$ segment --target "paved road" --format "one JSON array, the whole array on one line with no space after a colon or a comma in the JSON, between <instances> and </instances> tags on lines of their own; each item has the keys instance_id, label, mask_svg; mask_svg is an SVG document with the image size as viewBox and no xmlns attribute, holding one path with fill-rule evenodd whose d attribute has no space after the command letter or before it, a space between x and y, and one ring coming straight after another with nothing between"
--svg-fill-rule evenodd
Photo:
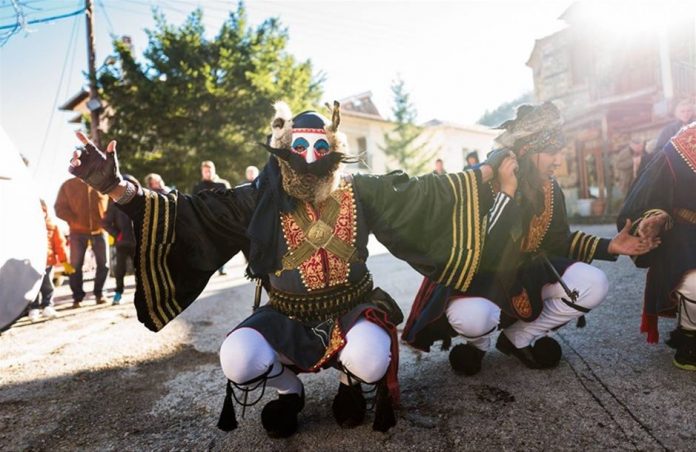
<instances>
[{"instance_id":1,"label":"paved road","mask_svg":"<svg viewBox=\"0 0 696 452\"><path fill-rule=\"evenodd\" d=\"M696 430L693 414L696 403L696 374L678 370L671 365L672 351L662 344L648 346L638 330L644 272L636 270L627 258L621 258L617 264L597 263L608 273L612 287L607 301L589 315L587 328L565 327L558 335L565 356L558 368L550 371L532 371L494 350L485 357L483 371L475 377L457 377L450 370L446 352L437 349L426 355L402 346L400 367L402 406L398 413L398 425L385 435L371 430L369 423L353 430L341 430L332 419L329 408L338 384L335 370L303 377L308 396L299 433L289 440L268 440L258 420L262 405L274 396L268 393L260 404L248 410L237 431L227 434L215 428L224 393L224 379L218 365L217 350L226 332L250 313L253 287L241 277L239 264L227 277L214 276L200 300L157 335L138 324L131 302L117 307L88 305L74 312L61 305L61 319L33 324L22 321L0 337L0 450L41 449L158 450L409 450L553 449L578 450L616 449L627 450L694 449ZM385 254L372 255L369 262L377 284L389 291L407 312L421 278L406 265ZM585 231L607 235L613 232L609 226L584 226ZM674 326L672 321L659 325L663 336ZM69 299L66 286L59 288L59 299Z\"/></svg>"}]
</instances>

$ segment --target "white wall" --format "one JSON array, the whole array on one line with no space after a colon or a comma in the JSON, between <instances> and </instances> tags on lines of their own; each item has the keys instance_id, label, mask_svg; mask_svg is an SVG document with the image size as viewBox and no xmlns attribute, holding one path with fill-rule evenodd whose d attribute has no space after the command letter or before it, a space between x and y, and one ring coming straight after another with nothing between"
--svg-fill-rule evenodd
<instances>
[{"instance_id":1,"label":"white wall","mask_svg":"<svg viewBox=\"0 0 696 452\"><path fill-rule=\"evenodd\" d=\"M451 124L442 124L426 128L420 138L421 142L428 141L428 148L432 151L437 150L433 158L433 169L435 159L439 158L443 159L447 171L454 172L462 170L465 165L464 159L465 155L464 149L479 151L479 160L484 161L486 154L493 148L493 140L499 131L491 130L476 126L470 128ZM358 153L359 145L358 138L365 138L366 142L369 170L358 165L349 165L346 169L350 172L367 172L379 174L384 173L387 167L387 159L381 148L384 144L384 134L390 132L394 127L393 123L384 120L354 115L344 112L342 116L340 130L345 133L348 139L349 152L353 155Z\"/></svg>"}]
</instances>

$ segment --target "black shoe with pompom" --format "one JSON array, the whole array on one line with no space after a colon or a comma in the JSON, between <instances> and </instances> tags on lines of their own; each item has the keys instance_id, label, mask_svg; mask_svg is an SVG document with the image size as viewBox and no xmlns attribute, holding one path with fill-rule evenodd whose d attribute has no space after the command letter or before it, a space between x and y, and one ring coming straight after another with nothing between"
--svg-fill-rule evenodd
<instances>
[{"instance_id":1,"label":"black shoe with pompom","mask_svg":"<svg viewBox=\"0 0 696 452\"><path fill-rule=\"evenodd\" d=\"M496 348L507 355L511 355L517 358L527 367L533 369L545 369L555 367L560 361L562 354L561 348L557 341L552 338L546 336L539 339L531 346L520 348L516 348L503 332L498 337Z\"/></svg>"},{"instance_id":2,"label":"black shoe with pompom","mask_svg":"<svg viewBox=\"0 0 696 452\"><path fill-rule=\"evenodd\" d=\"M557 366L562 356L562 350L559 343L551 337L546 336L537 340L532 347L532 353L536 361L542 369L552 368Z\"/></svg>"},{"instance_id":3,"label":"black shoe with pompom","mask_svg":"<svg viewBox=\"0 0 696 452\"><path fill-rule=\"evenodd\" d=\"M469 344L458 344L449 352L449 360L452 368L456 373L461 375L472 376L480 372L482 362L485 352Z\"/></svg>"},{"instance_id":4,"label":"black shoe with pompom","mask_svg":"<svg viewBox=\"0 0 696 452\"><path fill-rule=\"evenodd\" d=\"M298 413L303 409L305 397L304 391L300 394L280 394L279 398L268 403L263 409L261 415L262 424L269 437L274 438L286 438L291 436L297 431L298 425Z\"/></svg>"}]
</instances>

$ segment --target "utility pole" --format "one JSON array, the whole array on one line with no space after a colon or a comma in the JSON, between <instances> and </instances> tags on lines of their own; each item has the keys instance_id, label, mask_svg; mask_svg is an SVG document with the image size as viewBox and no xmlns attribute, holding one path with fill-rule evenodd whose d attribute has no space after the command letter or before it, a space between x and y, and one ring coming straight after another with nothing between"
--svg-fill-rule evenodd
<instances>
[{"instance_id":1,"label":"utility pole","mask_svg":"<svg viewBox=\"0 0 696 452\"><path fill-rule=\"evenodd\" d=\"M100 115L101 103L98 96L95 57L94 21L94 9L92 0L85 0L87 49L88 63L88 71L90 98L87 104L91 114L91 138L95 145L101 149L100 135L99 133Z\"/></svg>"}]
</instances>

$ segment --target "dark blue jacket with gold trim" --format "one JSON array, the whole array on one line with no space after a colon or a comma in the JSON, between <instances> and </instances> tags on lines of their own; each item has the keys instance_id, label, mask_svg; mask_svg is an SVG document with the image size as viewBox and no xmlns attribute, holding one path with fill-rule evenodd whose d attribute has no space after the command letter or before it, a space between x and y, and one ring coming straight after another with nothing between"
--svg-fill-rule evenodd
<instances>
[{"instance_id":1,"label":"dark blue jacket with gold trim","mask_svg":"<svg viewBox=\"0 0 696 452\"><path fill-rule=\"evenodd\" d=\"M675 136L660 150L634 183L627 197L617 221L617 227L621 227L627 219L633 220L635 230L642 220L657 213L662 212L668 215L667 225L661 236L662 243L658 248L633 260L638 267L649 268L646 281L643 316L641 330L648 333L648 342L658 341L657 316L673 316L677 307L677 300L672 294L686 272L696 269L696 197L694 193L696 186L696 123L692 123Z\"/></svg>"}]
</instances>

